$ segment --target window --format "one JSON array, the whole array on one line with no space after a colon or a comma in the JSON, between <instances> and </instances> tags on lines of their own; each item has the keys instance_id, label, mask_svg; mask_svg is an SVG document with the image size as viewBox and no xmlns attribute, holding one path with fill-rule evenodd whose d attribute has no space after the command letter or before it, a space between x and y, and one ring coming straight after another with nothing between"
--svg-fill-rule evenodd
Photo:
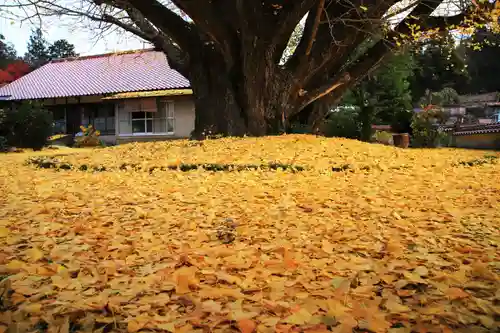
<instances>
[{"instance_id":1,"label":"window","mask_svg":"<svg viewBox=\"0 0 500 333\"><path fill-rule=\"evenodd\" d=\"M100 105L96 105L84 106L83 116L82 121L82 125L85 126L91 125L101 132L101 135L115 135L115 115L114 106L111 104L102 104Z\"/></svg>"},{"instance_id":2,"label":"window","mask_svg":"<svg viewBox=\"0 0 500 333\"><path fill-rule=\"evenodd\" d=\"M53 132L55 134L62 134L66 133L66 111L64 107L56 107L52 109L53 115L53 125L54 123Z\"/></svg>"},{"instance_id":3,"label":"window","mask_svg":"<svg viewBox=\"0 0 500 333\"><path fill-rule=\"evenodd\" d=\"M119 134L124 135L150 135L173 134L175 129L175 119L173 103L162 99L138 99L136 100L128 100L124 101L118 105L119 119Z\"/></svg>"},{"instance_id":4,"label":"window","mask_svg":"<svg viewBox=\"0 0 500 333\"><path fill-rule=\"evenodd\" d=\"M141 111L137 112L133 112L131 113L132 123L132 132L133 134L140 133L153 133L153 112L144 112Z\"/></svg>"},{"instance_id":5,"label":"window","mask_svg":"<svg viewBox=\"0 0 500 333\"><path fill-rule=\"evenodd\" d=\"M162 124L167 127L164 130L164 132L173 134L175 130L175 122L174 105L172 101L168 101L164 99L161 99L159 103L159 113L160 113L162 118L163 118L167 121Z\"/></svg>"}]
</instances>

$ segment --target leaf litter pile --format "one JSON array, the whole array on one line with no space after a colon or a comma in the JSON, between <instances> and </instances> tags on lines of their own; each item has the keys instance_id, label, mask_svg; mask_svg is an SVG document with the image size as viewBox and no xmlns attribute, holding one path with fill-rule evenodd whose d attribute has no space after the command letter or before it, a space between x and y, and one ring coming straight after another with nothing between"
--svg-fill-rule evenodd
<instances>
[{"instance_id":1,"label":"leaf litter pile","mask_svg":"<svg viewBox=\"0 0 500 333\"><path fill-rule=\"evenodd\" d=\"M305 332L497 332L500 315L500 229L500 162L496 153L447 149L401 149L343 139L330 139L296 135L279 137L210 140L203 142L180 141L132 144L88 151L74 150L56 159L72 166L66 170L42 169L26 162L30 154L6 154L1 156L0 181L0 332ZM200 169L184 172L170 169L148 172L120 167L123 163L151 167L204 163L237 165L277 163L304 167L300 173L282 168L213 172ZM83 164L105 166L101 172L82 171ZM348 164L343 172L331 171Z\"/></svg>"}]
</instances>

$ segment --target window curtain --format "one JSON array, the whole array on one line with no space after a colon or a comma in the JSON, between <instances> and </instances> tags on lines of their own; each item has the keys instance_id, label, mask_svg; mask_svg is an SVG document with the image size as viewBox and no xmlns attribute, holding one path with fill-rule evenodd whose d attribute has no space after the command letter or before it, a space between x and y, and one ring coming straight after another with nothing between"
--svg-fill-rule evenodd
<instances>
[{"instance_id":1,"label":"window curtain","mask_svg":"<svg viewBox=\"0 0 500 333\"><path fill-rule=\"evenodd\" d=\"M157 102L156 98L145 98L143 99L126 99L122 102L124 102L124 111L127 112L157 112Z\"/></svg>"}]
</instances>

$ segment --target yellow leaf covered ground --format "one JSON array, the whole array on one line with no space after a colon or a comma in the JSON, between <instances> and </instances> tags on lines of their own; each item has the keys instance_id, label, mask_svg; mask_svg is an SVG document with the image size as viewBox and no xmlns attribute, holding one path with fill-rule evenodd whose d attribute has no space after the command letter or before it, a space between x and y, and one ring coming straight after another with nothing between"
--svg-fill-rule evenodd
<instances>
[{"instance_id":1,"label":"yellow leaf covered ground","mask_svg":"<svg viewBox=\"0 0 500 333\"><path fill-rule=\"evenodd\" d=\"M342 139L329 139L306 136L285 136L281 137L210 140L203 142L178 141L135 144L95 150L69 150L31 154L6 154L0 156L0 289L0 331L18 332L33 331L75 332L110 331L221 332L367 332L487 332L497 330L500 313L499 249L500 239L500 162L492 152L445 149L426 150L400 149ZM200 169L186 172L174 170L160 171L162 166L206 163L239 165L276 163L305 167L305 171L261 170L211 172ZM25 162L31 155L56 155L57 162L69 165L71 170L40 169ZM83 165L104 167L101 172L81 171Z\"/></svg>"}]
</instances>

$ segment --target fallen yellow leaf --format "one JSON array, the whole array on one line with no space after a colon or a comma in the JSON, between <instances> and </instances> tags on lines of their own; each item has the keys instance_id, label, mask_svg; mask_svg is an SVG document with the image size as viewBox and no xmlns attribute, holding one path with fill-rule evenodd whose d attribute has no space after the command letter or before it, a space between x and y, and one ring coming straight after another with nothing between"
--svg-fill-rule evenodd
<instances>
[{"instance_id":1,"label":"fallen yellow leaf","mask_svg":"<svg viewBox=\"0 0 500 333\"><path fill-rule=\"evenodd\" d=\"M7 237L9 235L10 231L8 228L4 227L0 227L0 237Z\"/></svg>"},{"instance_id":2,"label":"fallen yellow leaf","mask_svg":"<svg viewBox=\"0 0 500 333\"><path fill-rule=\"evenodd\" d=\"M468 293L459 288L454 288L454 287L446 290L445 294L452 300L464 298L466 298L470 296Z\"/></svg>"},{"instance_id":3,"label":"fallen yellow leaf","mask_svg":"<svg viewBox=\"0 0 500 333\"><path fill-rule=\"evenodd\" d=\"M242 319L237 322L238 328L239 328L241 333L250 333L254 332L257 326L255 322L253 320L247 319Z\"/></svg>"},{"instance_id":4,"label":"fallen yellow leaf","mask_svg":"<svg viewBox=\"0 0 500 333\"><path fill-rule=\"evenodd\" d=\"M384 305L385 308L391 313L399 313L410 312L411 310L408 306L401 304L392 299L389 299Z\"/></svg>"},{"instance_id":5,"label":"fallen yellow leaf","mask_svg":"<svg viewBox=\"0 0 500 333\"><path fill-rule=\"evenodd\" d=\"M127 330L129 333L133 333L137 332L146 326L147 322L147 320L141 318L137 318L137 319L130 320L127 324Z\"/></svg>"},{"instance_id":6,"label":"fallen yellow leaf","mask_svg":"<svg viewBox=\"0 0 500 333\"><path fill-rule=\"evenodd\" d=\"M174 323L156 323L154 324L155 328L166 331L171 332L173 332L172 333L176 331Z\"/></svg>"},{"instance_id":7,"label":"fallen yellow leaf","mask_svg":"<svg viewBox=\"0 0 500 333\"><path fill-rule=\"evenodd\" d=\"M42 305L39 303L30 303L32 304L27 304L27 305L23 307L23 311L30 314L36 314L41 313Z\"/></svg>"},{"instance_id":8,"label":"fallen yellow leaf","mask_svg":"<svg viewBox=\"0 0 500 333\"><path fill-rule=\"evenodd\" d=\"M215 288L205 287L207 288L203 288L198 292L198 296L202 297L203 298L213 298L232 297L237 299L245 297L244 296L240 290L236 289L224 288Z\"/></svg>"},{"instance_id":9,"label":"fallen yellow leaf","mask_svg":"<svg viewBox=\"0 0 500 333\"><path fill-rule=\"evenodd\" d=\"M11 271L18 271L22 269L22 268L26 266L26 263L23 262L18 260L11 260L6 266L7 269Z\"/></svg>"},{"instance_id":10,"label":"fallen yellow leaf","mask_svg":"<svg viewBox=\"0 0 500 333\"><path fill-rule=\"evenodd\" d=\"M322 250L327 253L330 254L332 254L334 249L334 245L328 241L324 239L322 241Z\"/></svg>"},{"instance_id":11,"label":"fallen yellow leaf","mask_svg":"<svg viewBox=\"0 0 500 333\"><path fill-rule=\"evenodd\" d=\"M178 274L176 280L176 288L175 290L177 294L185 294L190 292L191 291L189 287L189 276L184 274Z\"/></svg>"},{"instance_id":12,"label":"fallen yellow leaf","mask_svg":"<svg viewBox=\"0 0 500 333\"><path fill-rule=\"evenodd\" d=\"M285 318L283 322L296 325L304 325L308 323L311 320L312 316L307 310L303 308L291 315Z\"/></svg>"},{"instance_id":13,"label":"fallen yellow leaf","mask_svg":"<svg viewBox=\"0 0 500 333\"><path fill-rule=\"evenodd\" d=\"M34 262L38 261L44 257L44 253L41 251L36 247L35 247L26 251L26 255L29 257L32 262Z\"/></svg>"}]
</instances>

